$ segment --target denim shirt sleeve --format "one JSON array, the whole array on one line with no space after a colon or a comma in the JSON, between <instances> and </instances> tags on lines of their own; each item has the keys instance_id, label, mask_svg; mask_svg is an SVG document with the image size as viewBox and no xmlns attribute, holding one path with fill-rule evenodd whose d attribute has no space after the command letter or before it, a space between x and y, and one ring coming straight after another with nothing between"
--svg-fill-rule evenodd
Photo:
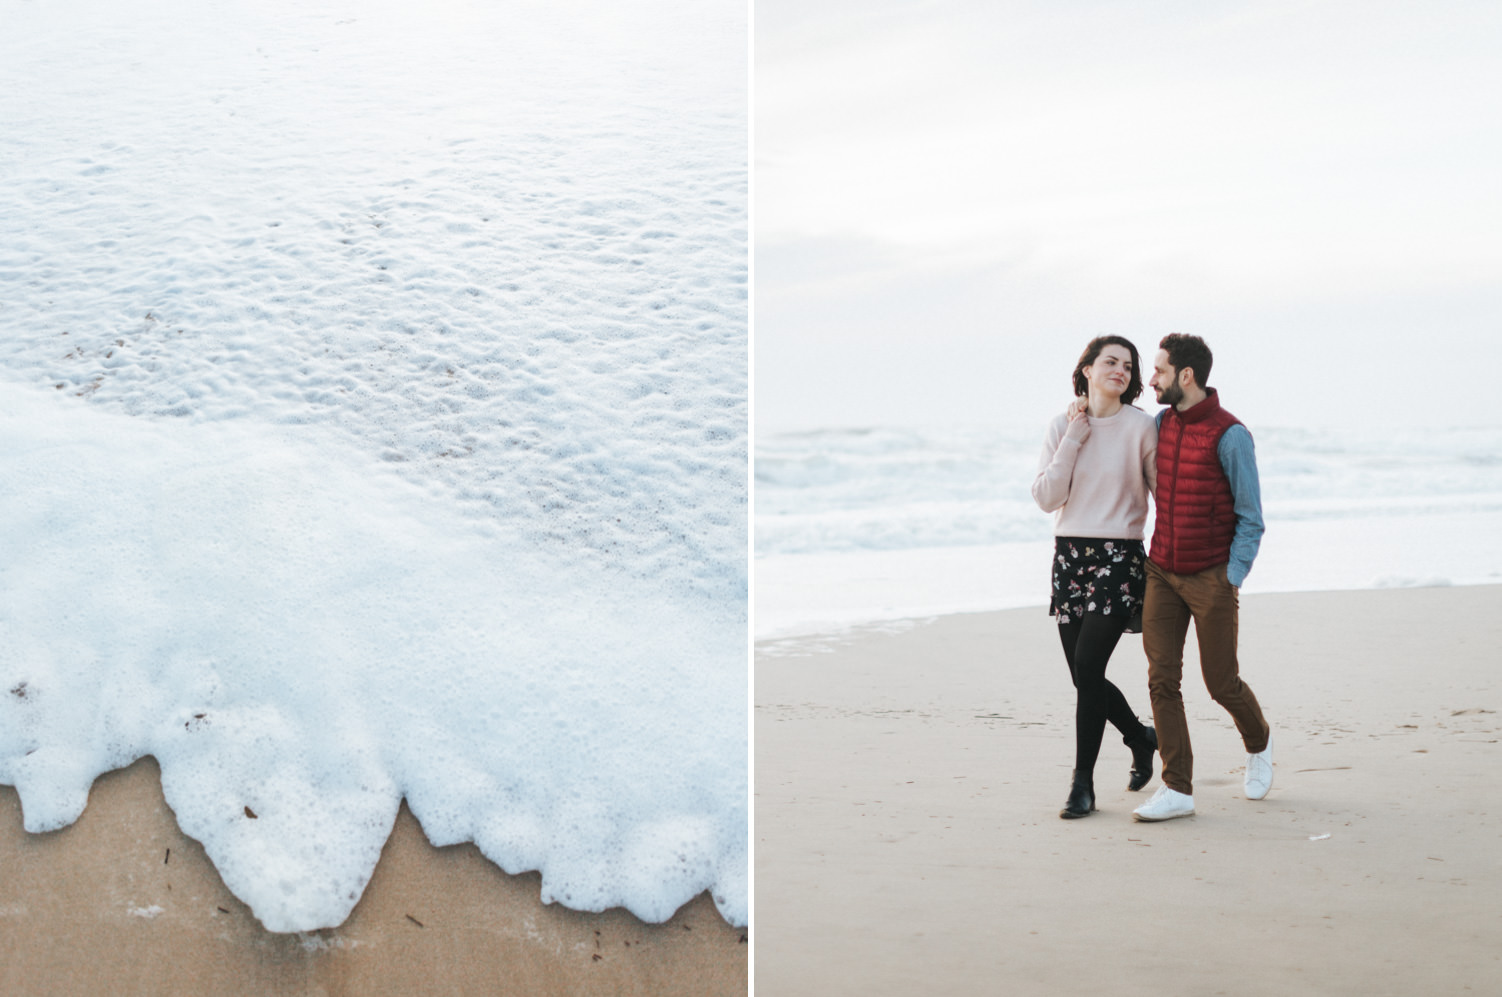
<instances>
[{"instance_id":1,"label":"denim shirt sleeve","mask_svg":"<svg viewBox=\"0 0 1502 997\"><path fill-rule=\"evenodd\" d=\"M1240 424L1228 428L1222 436L1217 448L1217 454L1232 491L1236 523L1226 575L1230 584L1240 588L1251 569L1265 529L1260 500L1260 487L1251 433Z\"/></svg>"}]
</instances>

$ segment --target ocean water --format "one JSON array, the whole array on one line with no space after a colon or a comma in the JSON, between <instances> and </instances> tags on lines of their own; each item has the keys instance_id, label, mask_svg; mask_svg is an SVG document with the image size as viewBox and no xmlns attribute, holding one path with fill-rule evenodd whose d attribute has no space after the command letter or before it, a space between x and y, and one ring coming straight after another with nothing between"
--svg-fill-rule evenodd
<instances>
[{"instance_id":1,"label":"ocean water","mask_svg":"<svg viewBox=\"0 0 1502 997\"><path fill-rule=\"evenodd\" d=\"M28 831L54 830L78 819L96 775L152 753L177 820L271 931L337 926L357 902L404 797L435 845L470 840L507 871L541 870L543 900L592 911L619 905L655 922L706 889L732 924L747 920L747 295L746 14L742 5L652 0L625 9L596 1L418 6L390 2L124 3L0 1L0 544L0 781L18 787Z\"/></svg>"},{"instance_id":2,"label":"ocean water","mask_svg":"<svg viewBox=\"0 0 1502 997\"><path fill-rule=\"evenodd\" d=\"M756 633L761 638L785 637L880 621L956 612L1046 604L1052 517L1039 511L1029 494L1041 452L1044 420L1035 426L838 429L757 435L755 471ZM1502 426L1382 433L1253 426L1267 532L1247 592L1502 582Z\"/></svg>"}]
</instances>

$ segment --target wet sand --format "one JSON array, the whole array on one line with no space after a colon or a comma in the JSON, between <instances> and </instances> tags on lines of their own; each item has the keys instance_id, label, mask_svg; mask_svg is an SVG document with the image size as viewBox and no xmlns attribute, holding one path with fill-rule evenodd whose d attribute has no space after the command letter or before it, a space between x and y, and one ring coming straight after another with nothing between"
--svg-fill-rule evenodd
<instances>
[{"instance_id":1,"label":"wet sand","mask_svg":"<svg viewBox=\"0 0 1502 997\"><path fill-rule=\"evenodd\" d=\"M1253 595L1241 600L1241 669L1275 728L1275 785L1265 801L1243 797L1244 750L1229 719L1204 690L1190 636L1184 692L1194 746L1196 816L1158 824L1135 823L1130 812L1161 784L1126 793L1130 753L1109 731L1096 772L1099 812L1083 820L1059 820L1073 765L1073 695L1053 625L1042 608L945 617L900 634L869 634L804 644L805 655L789 654L787 641L759 648L756 666L756 982L760 996L863 994L1361 995L1502 993L1502 604L1502 586ZM1141 717L1150 714L1140 637L1128 636L1108 672Z\"/></svg>"},{"instance_id":2,"label":"wet sand","mask_svg":"<svg viewBox=\"0 0 1502 997\"><path fill-rule=\"evenodd\" d=\"M647 925L622 909L591 915L539 903L539 875L508 876L470 845L433 848L404 804L370 883L350 918L340 928L290 935L268 933L225 887L199 844L181 833L162 795L156 762L149 758L97 779L82 818L66 829L36 836L24 832L17 793L0 786L0 992L10 997L37 995L349 995L611 994L628 995L745 995L748 976L747 932L727 925L706 893L662 925Z\"/></svg>"}]
</instances>

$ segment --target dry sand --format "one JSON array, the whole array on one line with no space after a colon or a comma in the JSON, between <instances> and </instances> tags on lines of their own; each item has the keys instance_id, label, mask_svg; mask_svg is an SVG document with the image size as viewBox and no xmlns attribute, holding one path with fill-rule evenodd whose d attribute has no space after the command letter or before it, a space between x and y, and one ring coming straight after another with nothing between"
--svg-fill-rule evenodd
<instances>
[{"instance_id":1,"label":"dry sand","mask_svg":"<svg viewBox=\"0 0 1502 997\"><path fill-rule=\"evenodd\" d=\"M1160 785L1126 793L1129 752L1109 730L1096 775L1099 813L1077 821L1059 820L1072 766L1072 691L1051 619L1040 609L946 617L900 634L858 636L821 646L828 653L788 657L785 644L759 650L756 666L756 980L759 997L844 994L1381 995L1502 994L1502 586L1247 596L1241 608L1242 673L1259 697L1275 732L1276 784L1266 801L1246 801L1241 784L1245 753L1226 713L1207 698L1191 646L1184 691L1196 756L1196 816L1158 824L1135 823L1130 811ZM1150 711L1140 637L1127 637L1109 672L1144 720Z\"/></svg>"},{"instance_id":2,"label":"dry sand","mask_svg":"<svg viewBox=\"0 0 1502 997\"><path fill-rule=\"evenodd\" d=\"M661 925L647 925L621 909L590 915L540 903L538 875L507 876L470 845L434 849L404 805L372 880L349 920L339 928L291 936L268 933L226 889L199 844L181 833L162 796L158 766L149 758L97 780L84 815L70 828L38 836L24 833L16 791L0 786L0 993L8 997L94 995L471 995L527 994L710 995L746 994L748 973L746 932L724 923L706 893Z\"/></svg>"}]
</instances>

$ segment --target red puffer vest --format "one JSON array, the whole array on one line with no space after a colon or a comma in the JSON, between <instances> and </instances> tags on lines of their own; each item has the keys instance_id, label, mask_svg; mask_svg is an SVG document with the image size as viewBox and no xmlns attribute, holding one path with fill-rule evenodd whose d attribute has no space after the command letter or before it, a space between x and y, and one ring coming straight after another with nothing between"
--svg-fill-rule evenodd
<instances>
[{"instance_id":1,"label":"red puffer vest","mask_svg":"<svg viewBox=\"0 0 1502 997\"><path fill-rule=\"evenodd\" d=\"M1149 559L1160 567L1175 574L1192 574L1228 561L1236 522L1232 492L1216 451L1224 431L1241 422L1221 407L1217 392L1211 388L1206 399L1183 413L1169 407L1158 430L1156 515Z\"/></svg>"}]
</instances>

